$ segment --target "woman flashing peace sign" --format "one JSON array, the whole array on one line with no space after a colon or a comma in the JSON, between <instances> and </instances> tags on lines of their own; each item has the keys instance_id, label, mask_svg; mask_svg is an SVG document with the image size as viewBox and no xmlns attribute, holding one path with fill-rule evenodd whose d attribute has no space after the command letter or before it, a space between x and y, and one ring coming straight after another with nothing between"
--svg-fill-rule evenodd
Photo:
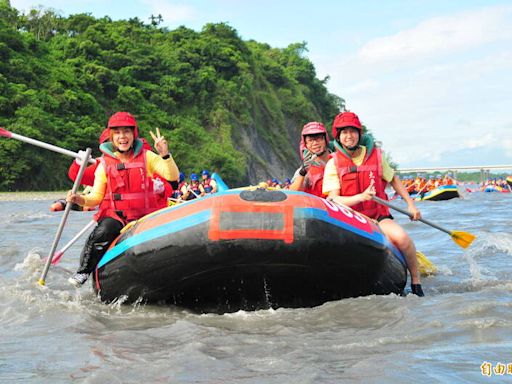
<instances>
[{"instance_id":1,"label":"woman flashing peace sign","mask_svg":"<svg viewBox=\"0 0 512 384\"><path fill-rule=\"evenodd\" d=\"M100 145L100 149L103 154L95 173L93 189L88 195L84 195L68 193L67 201L87 207L92 207L99 204L99 210L95 217L98 225L90 235L82 251L80 267L74 275L68 281L78 288L84 283L112 242L119 234L122 228L129 222L140 218L162 207L157 198L153 185L153 178L156 174L169 181L177 181L179 177L179 170L169 151L167 142L157 127L156 134L150 132L154 142L154 146L159 155L144 148L143 142L138 136L138 126L134 116L127 112L117 112L109 119L107 127L110 140Z\"/></svg>"}]
</instances>

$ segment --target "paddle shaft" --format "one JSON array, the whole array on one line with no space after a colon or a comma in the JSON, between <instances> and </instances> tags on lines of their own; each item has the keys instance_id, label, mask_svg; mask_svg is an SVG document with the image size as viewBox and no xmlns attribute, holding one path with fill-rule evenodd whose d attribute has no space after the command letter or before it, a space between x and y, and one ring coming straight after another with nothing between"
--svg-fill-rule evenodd
<instances>
[{"instance_id":1,"label":"paddle shaft","mask_svg":"<svg viewBox=\"0 0 512 384\"><path fill-rule=\"evenodd\" d=\"M3 137L12 138L24 142L46 149L75 158L79 159L82 157L78 153L50 144L34 139L17 134L9 131L4 128L0 127L0 136L5 136ZM88 162L94 164L96 163L95 159L89 158Z\"/></svg>"},{"instance_id":2,"label":"paddle shaft","mask_svg":"<svg viewBox=\"0 0 512 384\"><path fill-rule=\"evenodd\" d=\"M84 233L92 227L96 225L96 220L92 220L83 228L63 247L57 252L53 255L52 261L52 265L56 265L59 262L63 255L65 251L71 247Z\"/></svg>"},{"instance_id":3,"label":"paddle shaft","mask_svg":"<svg viewBox=\"0 0 512 384\"><path fill-rule=\"evenodd\" d=\"M188 188L187 189L197 198L201 197L191 189L190 185L186 187Z\"/></svg>"},{"instance_id":4,"label":"paddle shaft","mask_svg":"<svg viewBox=\"0 0 512 384\"><path fill-rule=\"evenodd\" d=\"M43 286L45 285L45 280L47 275L56 249L64 228L68 216L71 209L72 204L68 202L66 205L63 215L49 253L46 263L39 280L38 283ZM78 157L82 159L82 163L80 167L79 171L72 188L72 193L76 194L86 167L87 161L90 157L92 151L91 148L87 148L83 157L84 158Z\"/></svg>"},{"instance_id":5,"label":"paddle shaft","mask_svg":"<svg viewBox=\"0 0 512 384\"><path fill-rule=\"evenodd\" d=\"M403 209L392 204L387 201L380 198L376 196L373 196L372 199L380 204L384 205L395 210L404 214L412 218L413 216L411 213ZM452 231L450 231L426 219L421 218L418 220L430 226L446 233L452 235Z\"/></svg>"}]
</instances>

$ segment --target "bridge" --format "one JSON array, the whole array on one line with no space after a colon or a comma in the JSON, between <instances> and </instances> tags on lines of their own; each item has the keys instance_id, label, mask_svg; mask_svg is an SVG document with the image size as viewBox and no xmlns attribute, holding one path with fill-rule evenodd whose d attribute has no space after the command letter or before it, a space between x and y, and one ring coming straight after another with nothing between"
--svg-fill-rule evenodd
<instances>
[{"instance_id":1,"label":"bridge","mask_svg":"<svg viewBox=\"0 0 512 384\"><path fill-rule=\"evenodd\" d=\"M478 165L476 166L465 166L443 167L434 167L412 168L400 168L396 170L399 173L422 172L447 171L452 171L454 174L454 178L457 179L457 172L465 170L480 170L480 177L482 182L490 178L490 170L512 170L512 165Z\"/></svg>"}]
</instances>

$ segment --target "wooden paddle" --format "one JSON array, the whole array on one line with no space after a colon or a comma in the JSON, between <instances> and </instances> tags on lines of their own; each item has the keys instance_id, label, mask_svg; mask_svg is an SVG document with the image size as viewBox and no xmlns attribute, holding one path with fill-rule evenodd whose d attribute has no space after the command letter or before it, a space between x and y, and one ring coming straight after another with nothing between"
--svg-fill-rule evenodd
<instances>
[{"instance_id":1,"label":"wooden paddle","mask_svg":"<svg viewBox=\"0 0 512 384\"><path fill-rule=\"evenodd\" d=\"M451 236L453 241L461 247L465 248L469 247L476 237L468 232L458 231L451 231L440 226L426 219L421 218L418 220L432 227L448 234ZM384 205L395 210L404 214L412 218L412 214L405 210L392 204L387 201L373 195L372 199L380 204Z\"/></svg>"}]
</instances>

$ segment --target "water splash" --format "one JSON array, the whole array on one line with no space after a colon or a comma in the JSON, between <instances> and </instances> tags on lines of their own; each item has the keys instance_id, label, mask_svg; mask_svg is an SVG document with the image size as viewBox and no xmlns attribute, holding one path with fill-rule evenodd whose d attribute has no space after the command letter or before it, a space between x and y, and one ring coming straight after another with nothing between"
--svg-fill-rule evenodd
<instances>
[{"instance_id":1,"label":"water splash","mask_svg":"<svg viewBox=\"0 0 512 384\"><path fill-rule=\"evenodd\" d=\"M42 255L43 251L39 248L32 248L28 253L21 263L17 263L14 268L14 270L19 272L23 272L27 274L39 272L41 269L43 256Z\"/></svg>"}]
</instances>

